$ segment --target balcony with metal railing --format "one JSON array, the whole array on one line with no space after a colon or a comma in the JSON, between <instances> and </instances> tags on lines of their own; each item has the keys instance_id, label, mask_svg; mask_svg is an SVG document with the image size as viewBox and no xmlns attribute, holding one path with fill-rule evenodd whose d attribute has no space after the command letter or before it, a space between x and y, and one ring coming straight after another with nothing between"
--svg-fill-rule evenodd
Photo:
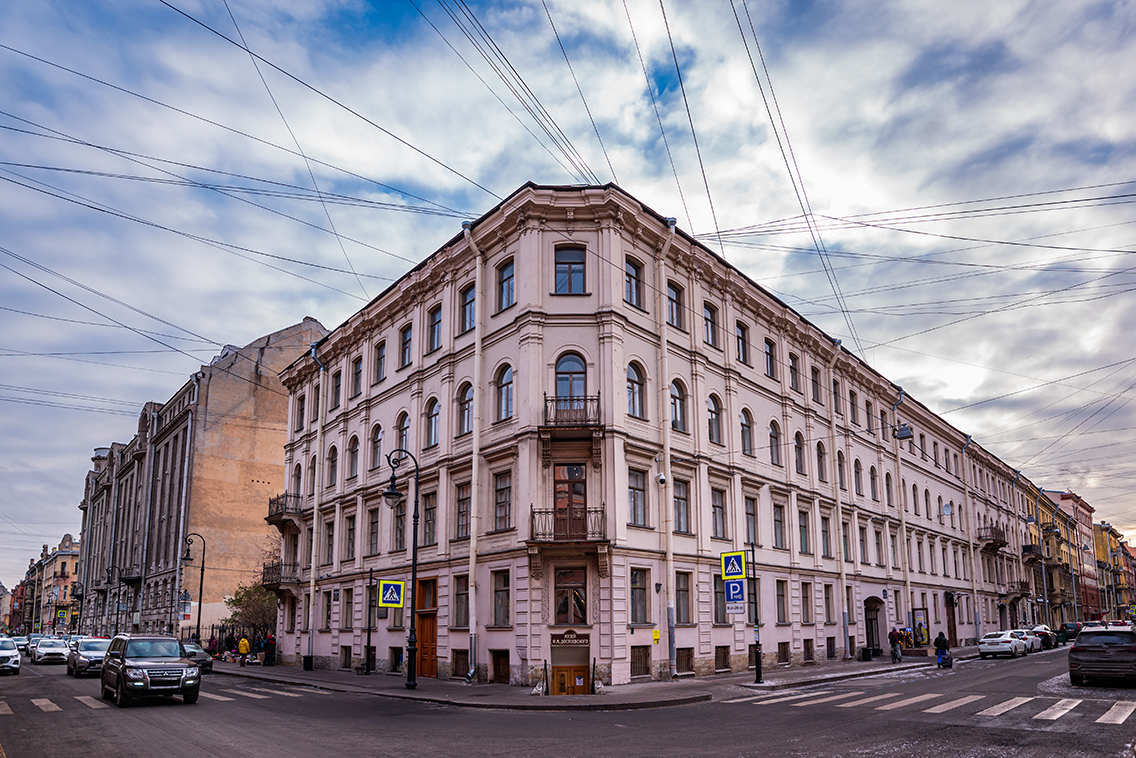
<instances>
[{"instance_id":1,"label":"balcony with metal railing","mask_svg":"<svg viewBox=\"0 0 1136 758\"><path fill-rule=\"evenodd\" d=\"M600 425L600 411L599 396L551 397L545 395L544 425L550 427L584 427Z\"/></svg>"},{"instance_id":2,"label":"balcony with metal railing","mask_svg":"<svg viewBox=\"0 0 1136 758\"><path fill-rule=\"evenodd\" d=\"M268 514L265 520L270 524L275 526L283 531L286 524L299 521L299 516L306 510L304 498L300 493L286 492L270 498Z\"/></svg>"},{"instance_id":3,"label":"balcony with metal railing","mask_svg":"<svg viewBox=\"0 0 1136 758\"><path fill-rule=\"evenodd\" d=\"M537 543L567 543L606 542L606 527L604 506L570 505L566 506L542 508L533 507L531 512L530 541Z\"/></svg>"},{"instance_id":4,"label":"balcony with metal railing","mask_svg":"<svg viewBox=\"0 0 1136 758\"><path fill-rule=\"evenodd\" d=\"M977 537L982 546L982 550L995 552L1008 544L1005 530L1001 527L995 526L987 526L978 528Z\"/></svg>"},{"instance_id":5,"label":"balcony with metal railing","mask_svg":"<svg viewBox=\"0 0 1136 758\"><path fill-rule=\"evenodd\" d=\"M1029 597L1032 593L1032 584L1027 580L1016 580L1009 582L1008 588L1008 594L1012 596L1023 597Z\"/></svg>"},{"instance_id":6,"label":"balcony with metal railing","mask_svg":"<svg viewBox=\"0 0 1136 758\"><path fill-rule=\"evenodd\" d=\"M270 589L278 588L283 585L300 583L300 568L298 562L287 562L275 561L263 563L261 584Z\"/></svg>"},{"instance_id":7,"label":"balcony with metal railing","mask_svg":"<svg viewBox=\"0 0 1136 758\"><path fill-rule=\"evenodd\" d=\"M1022 547L1022 558L1025 563L1030 564L1040 561L1043 557L1043 551L1041 546L1036 544L1024 544Z\"/></svg>"}]
</instances>

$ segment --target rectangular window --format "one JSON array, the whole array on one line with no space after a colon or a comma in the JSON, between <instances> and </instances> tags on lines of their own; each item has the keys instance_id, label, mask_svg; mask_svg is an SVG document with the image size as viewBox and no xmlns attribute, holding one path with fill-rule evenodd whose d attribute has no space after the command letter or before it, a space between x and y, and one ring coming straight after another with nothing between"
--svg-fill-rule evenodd
<instances>
[{"instance_id":1,"label":"rectangular window","mask_svg":"<svg viewBox=\"0 0 1136 758\"><path fill-rule=\"evenodd\" d=\"M704 304L704 339L705 343L714 347L718 347L718 313L716 308L712 305Z\"/></svg>"},{"instance_id":2,"label":"rectangular window","mask_svg":"<svg viewBox=\"0 0 1136 758\"><path fill-rule=\"evenodd\" d=\"M459 484L456 489L456 524L455 537L459 539L470 537L470 516L471 494L471 484Z\"/></svg>"},{"instance_id":3,"label":"rectangular window","mask_svg":"<svg viewBox=\"0 0 1136 758\"><path fill-rule=\"evenodd\" d=\"M494 597L493 604L493 625L497 627L510 627L510 575L508 570L492 572L492 580Z\"/></svg>"},{"instance_id":4,"label":"rectangular window","mask_svg":"<svg viewBox=\"0 0 1136 758\"><path fill-rule=\"evenodd\" d=\"M831 549L830 520L829 516L821 516L821 540L822 556L828 558L832 557Z\"/></svg>"},{"instance_id":5,"label":"rectangular window","mask_svg":"<svg viewBox=\"0 0 1136 758\"><path fill-rule=\"evenodd\" d=\"M475 315L476 311L475 304L475 287L471 285L460 293L460 315L459 322L460 330L463 334L473 329L475 325Z\"/></svg>"},{"instance_id":6,"label":"rectangular window","mask_svg":"<svg viewBox=\"0 0 1136 758\"><path fill-rule=\"evenodd\" d=\"M830 624L835 622L834 611L833 592L834 590L833 585L827 584L824 587L824 603L825 623Z\"/></svg>"},{"instance_id":7,"label":"rectangular window","mask_svg":"<svg viewBox=\"0 0 1136 758\"><path fill-rule=\"evenodd\" d=\"M410 365L412 357L412 325L407 325L400 331L400 367L405 367Z\"/></svg>"},{"instance_id":8,"label":"rectangular window","mask_svg":"<svg viewBox=\"0 0 1136 758\"><path fill-rule=\"evenodd\" d=\"M892 567L899 567L899 560L897 544L897 537L894 533L890 535L890 544L892 560Z\"/></svg>"},{"instance_id":9,"label":"rectangular window","mask_svg":"<svg viewBox=\"0 0 1136 758\"><path fill-rule=\"evenodd\" d=\"M857 394L853 391L849 391L849 411L850 423L859 425L858 408L858 401Z\"/></svg>"},{"instance_id":10,"label":"rectangular window","mask_svg":"<svg viewBox=\"0 0 1136 758\"><path fill-rule=\"evenodd\" d=\"M328 521L324 523L325 531L325 553L323 563L328 564L332 563L334 555L334 522Z\"/></svg>"},{"instance_id":11,"label":"rectangular window","mask_svg":"<svg viewBox=\"0 0 1136 758\"><path fill-rule=\"evenodd\" d=\"M873 419L873 412L871 402L865 402L865 423L868 432L873 433L875 431L873 427L874 422Z\"/></svg>"},{"instance_id":12,"label":"rectangular window","mask_svg":"<svg viewBox=\"0 0 1136 758\"><path fill-rule=\"evenodd\" d=\"M848 617L848 621L850 624L855 622L853 599L853 586L847 586L846 589L845 607ZM849 648L854 647L854 645L850 645Z\"/></svg>"},{"instance_id":13,"label":"rectangular window","mask_svg":"<svg viewBox=\"0 0 1136 758\"><path fill-rule=\"evenodd\" d=\"M374 351L373 382L377 383L385 379L385 341L376 345Z\"/></svg>"},{"instance_id":14,"label":"rectangular window","mask_svg":"<svg viewBox=\"0 0 1136 758\"><path fill-rule=\"evenodd\" d=\"M869 561L869 557L867 547L867 532L866 527L861 526L858 529L860 556L861 563L867 564Z\"/></svg>"},{"instance_id":15,"label":"rectangular window","mask_svg":"<svg viewBox=\"0 0 1136 758\"><path fill-rule=\"evenodd\" d=\"M643 287L642 278L642 267L630 259L625 259L625 301L630 304L638 308L642 308L642 291Z\"/></svg>"},{"instance_id":16,"label":"rectangular window","mask_svg":"<svg viewBox=\"0 0 1136 758\"><path fill-rule=\"evenodd\" d=\"M801 616L802 624L813 624L813 610L812 583L804 581L801 585Z\"/></svg>"},{"instance_id":17,"label":"rectangular window","mask_svg":"<svg viewBox=\"0 0 1136 758\"><path fill-rule=\"evenodd\" d=\"M885 554L883 548L882 535L882 531L875 531L874 536L875 540L876 560L877 565L883 566Z\"/></svg>"},{"instance_id":18,"label":"rectangular window","mask_svg":"<svg viewBox=\"0 0 1136 758\"><path fill-rule=\"evenodd\" d=\"M726 611L726 600L724 579L720 576L714 576L714 587L713 624L724 624L728 623Z\"/></svg>"},{"instance_id":19,"label":"rectangular window","mask_svg":"<svg viewBox=\"0 0 1136 758\"><path fill-rule=\"evenodd\" d=\"M314 401L312 405L312 416L311 420L314 422L318 420L320 411L321 388L319 384L316 384L314 390Z\"/></svg>"},{"instance_id":20,"label":"rectangular window","mask_svg":"<svg viewBox=\"0 0 1136 758\"><path fill-rule=\"evenodd\" d=\"M683 290L676 285L668 282L667 296L668 300L667 323L672 326L679 329L684 329L684 317Z\"/></svg>"},{"instance_id":21,"label":"rectangular window","mask_svg":"<svg viewBox=\"0 0 1136 758\"><path fill-rule=\"evenodd\" d=\"M776 379L777 375L776 366L776 347L774 342L769 339L764 340L765 354L765 374L771 378Z\"/></svg>"},{"instance_id":22,"label":"rectangular window","mask_svg":"<svg viewBox=\"0 0 1136 758\"><path fill-rule=\"evenodd\" d=\"M426 493L422 496L423 516L423 534L422 545L437 545L437 492Z\"/></svg>"},{"instance_id":23,"label":"rectangular window","mask_svg":"<svg viewBox=\"0 0 1136 758\"><path fill-rule=\"evenodd\" d=\"M759 618L755 616L755 612L760 609L759 583L757 578L749 578L747 581L747 594L746 603L747 623L752 625L760 622Z\"/></svg>"},{"instance_id":24,"label":"rectangular window","mask_svg":"<svg viewBox=\"0 0 1136 758\"><path fill-rule=\"evenodd\" d=\"M821 389L821 373L819 369L814 366L811 370L811 381L812 399L814 403L823 404Z\"/></svg>"},{"instance_id":25,"label":"rectangular window","mask_svg":"<svg viewBox=\"0 0 1136 758\"><path fill-rule=\"evenodd\" d=\"M628 473L628 493L629 523L638 526L647 526L646 497L646 472L632 469Z\"/></svg>"},{"instance_id":26,"label":"rectangular window","mask_svg":"<svg viewBox=\"0 0 1136 758\"><path fill-rule=\"evenodd\" d=\"M724 540L727 536L726 531L725 494L724 490L712 489L711 494L712 520L712 537Z\"/></svg>"},{"instance_id":27,"label":"rectangular window","mask_svg":"<svg viewBox=\"0 0 1136 758\"><path fill-rule=\"evenodd\" d=\"M368 555L374 555L378 554L379 536L379 514L380 512L378 508L373 508L368 510Z\"/></svg>"},{"instance_id":28,"label":"rectangular window","mask_svg":"<svg viewBox=\"0 0 1136 758\"><path fill-rule=\"evenodd\" d=\"M454 577L454 608L453 627L468 628L469 624L469 575L460 575Z\"/></svg>"},{"instance_id":29,"label":"rectangular window","mask_svg":"<svg viewBox=\"0 0 1136 758\"><path fill-rule=\"evenodd\" d=\"M756 544L757 540L756 499L751 497L744 498L746 525L746 535L747 544Z\"/></svg>"},{"instance_id":30,"label":"rectangular window","mask_svg":"<svg viewBox=\"0 0 1136 758\"><path fill-rule=\"evenodd\" d=\"M332 387L329 408L336 408L340 405L342 385L342 374L339 370L333 373L332 382Z\"/></svg>"},{"instance_id":31,"label":"rectangular window","mask_svg":"<svg viewBox=\"0 0 1136 758\"><path fill-rule=\"evenodd\" d=\"M581 249L571 248L555 250L555 294L585 294L585 251Z\"/></svg>"},{"instance_id":32,"label":"rectangular window","mask_svg":"<svg viewBox=\"0 0 1136 758\"><path fill-rule=\"evenodd\" d=\"M494 478L495 500L494 528L499 531L509 529L511 525L511 472L496 474Z\"/></svg>"},{"instance_id":33,"label":"rectangular window","mask_svg":"<svg viewBox=\"0 0 1136 758\"><path fill-rule=\"evenodd\" d=\"M675 531L681 533L690 534L689 511L689 483L682 480L676 480L674 486L674 513Z\"/></svg>"},{"instance_id":34,"label":"rectangular window","mask_svg":"<svg viewBox=\"0 0 1136 758\"><path fill-rule=\"evenodd\" d=\"M840 399L840 388L838 380L834 379L832 385L833 409L837 415L843 415L842 405Z\"/></svg>"},{"instance_id":35,"label":"rectangular window","mask_svg":"<svg viewBox=\"0 0 1136 758\"><path fill-rule=\"evenodd\" d=\"M393 549L397 551L401 551L406 549L405 531L406 513L405 500L396 505L393 512L393 524L392 531Z\"/></svg>"},{"instance_id":36,"label":"rectangular window","mask_svg":"<svg viewBox=\"0 0 1136 758\"><path fill-rule=\"evenodd\" d=\"M750 364L750 360L748 342L748 329L742 322L737 322L736 327L737 353L739 362L748 365Z\"/></svg>"},{"instance_id":37,"label":"rectangular window","mask_svg":"<svg viewBox=\"0 0 1136 758\"><path fill-rule=\"evenodd\" d=\"M297 401L296 412L295 429L300 431L304 427L306 408L306 396L300 395Z\"/></svg>"},{"instance_id":38,"label":"rectangular window","mask_svg":"<svg viewBox=\"0 0 1136 758\"><path fill-rule=\"evenodd\" d=\"M587 624L587 599L586 586L587 572L585 567L571 567L569 568L556 568L553 579L554 583L555 623L561 625Z\"/></svg>"},{"instance_id":39,"label":"rectangular window","mask_svg":"<svg viewBox=\"0 0 1136 758\"><path fill-rule=\"evenodd\" d=\"M647 612L647 601L648 571L641 569L632 569L630 573L631 593L631 625L643 625L648 623Z\"/></svg>"},{"instance_id":40,"label":"rectangular window","mask_svg":"<svg viewBox=\"0 0 1136 758\"><path fill-rule=\"evenodd\" d=\"M332 591L327 591L323 593L323 608L324 612L323 617L323 624L321 629L330 630L332 621L333 608Z\"/></svg>"},{"instance_id":41,"label":"rectangular window","mask_svg":"<svg viewBox=\"0 0 1136 758\"><path fill-rule=\"evenodd\" d=\"M511 260L498 267L498 311L503 310L513 305L515 301L514 280L514 264Z\"/></svg>"},{"instance_id":42,"label":"rectangular window","mask_svg":"<svg viewBox=\"0 0 1136 758\"><path fill-rule=\"evenodd\" d=\"M352 515L347 517L345 522L346 530L344 547L345 549L345 560L355 560L356 516Z\"/></svg>"},{"instance_id":43,"label":"rectangular window","mask_svg":"<svg viewBox=\"0 0 1136 758\"><path fill-rule=\"evenodd\" d=\"M776 580L776 604L777 624L783 624L788 623L788 611L787 582L783 580Z\"/></svg>"},{"instance_id":44,"label":"rectangular window","mask_svg":"<svg viewBox=\"0 0 1136 758\"><path fill-rule=\"evenodd\" d=\"M848 522L842 522L842 543L843 559L846 561L852 561L850 546L850 526Z\"/></svg>"},{"instance_id":45,"label":"rectangular window","mask_svg":"<svg viewBox=\"0 0 1136 758\"><path fill-rule=\"evenodd\" d=\"M691 573L679 572L675 576L676 602L676 624L691 624Z\"/></svg>"},{"instance_id":46,"label":"rectangular window","mask_svg":"<svg viewBox=\"0 0 1136 758\"><path fill-rule=\"evenodd\" d=\"M789 379L790 389L801 393L800 374L800 360L798 356L794 354L789 354Z\"/></svg>"},{"instance_id":47,"label":"rectangular window","mask_svg":"<svg viewBox=\"0 0 1136 758\"><path fill-rule=\"evenodd\" d=\"M342 592L342 596L340 614L340 629L349 630L353 628L354 614L354 601L352 588L345 588Z\"/></svg>"},{"instance_id":48,"label":"rectangular window","mask_svg":"<svg viewBox=\"0 0 1136 758\"><path fill-rule=\"evenodd\" d=\"M361 356L355 358L352 363L352 397L358 396L362 393L363 383L363 360Z\"/></svg>"},{"instance_id":49,"label":"rectangular window","mask_svg":"<svg viewBox=\"0 0 1136 758\"><path fill-rule=\"evenodd\" d=\"M785 535L784 514L785 508L781 505L773 505L773 547L783 549L787 547L785 540Z\"/></svg>"},{"instance_id":50,"label":"rectangular window","mask_svg":"<svg viewBox=\"0 0 1136 758\"><path fill-rule=\"evenodd\" d=\"M442 317L441 306L437 306L428 312L428 323L426 352L428 353L436 350L441 347L442 333Z\"/></svg>"},{"instance_id":51,"label":"rectangular window","mask_svg":"<svg viewBox=\"0 0 1136 758\"><path fill-rule=\"evenodd\" d=\"M800 552L803 554L810 554L812 553L809 537L809 515L807 511L799 511L799 538Z\"/></svg>"}]
</instances>

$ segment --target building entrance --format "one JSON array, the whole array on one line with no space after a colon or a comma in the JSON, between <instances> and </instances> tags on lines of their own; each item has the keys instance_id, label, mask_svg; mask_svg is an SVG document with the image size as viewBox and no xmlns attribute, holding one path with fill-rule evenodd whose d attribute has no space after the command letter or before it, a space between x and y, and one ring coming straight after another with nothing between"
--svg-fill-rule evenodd
<instances>
[{"instance_id":1,"label":"building entrance","mask_svg":"<svg viewBox=\"0 0 1136 758\"><path fill-rule=\"evenodd\" d=\"M879 624L879 612L884 603L881 599L873 596L864 601L864 614L866 647L872 650L874 655L882 655L881 638Z\"/></svg>"},{"instance_id":2,"label":"building entrance","mask_svg":"<svg viewBox=\"0 0 1136 758\"><path fill-rule=\"evenodd\" d=\"M564 633L550 635L550 649L552 661L551 682L551 695L587 694L591 692L590 674L588 665L590 645L590 634L580 634L571 629Z\"/></svg>"},{"instance_id":3,"label":"building entrance","mask_svg":"<svg viewBox=\"0 0 1136 758\"><path fill-rule=\"evenodd\" d=\"M417 640L418 648L416 661L418 676L429 678L437 678L437 579L425 579L419 581L418 594L421 609L417 613Z\"/></svg>"}]
</instances>

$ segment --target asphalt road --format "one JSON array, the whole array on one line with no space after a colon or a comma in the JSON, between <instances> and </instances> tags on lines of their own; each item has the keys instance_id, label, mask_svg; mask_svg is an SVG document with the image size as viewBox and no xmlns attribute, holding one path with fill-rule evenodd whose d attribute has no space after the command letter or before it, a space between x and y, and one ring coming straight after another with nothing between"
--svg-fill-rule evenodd
<instances>
[{"instance_id":1,"label":"asphalt road","mask_svg":"<svg viewBox=\"0 0 1136 758\"><path fill-rule=\"evenodd\" d=\"M216 674L205 677L201 701L187 706L178 698L137 702L122 710L99 698L99 680L67 678L63 666L25 666L22 675L0 678L0 758L242 756L256 757L389 756L690 756L977 756L1132 757L1136 720L1136 686L1072 688L1068 683L1063 649L1016 660L959 661L953 670L923 669L761 694L733 684L706 682L716 697L714 702L654 710L611 712L517 712L468 709L262 683Z\"/></svg>"}]
</instances>

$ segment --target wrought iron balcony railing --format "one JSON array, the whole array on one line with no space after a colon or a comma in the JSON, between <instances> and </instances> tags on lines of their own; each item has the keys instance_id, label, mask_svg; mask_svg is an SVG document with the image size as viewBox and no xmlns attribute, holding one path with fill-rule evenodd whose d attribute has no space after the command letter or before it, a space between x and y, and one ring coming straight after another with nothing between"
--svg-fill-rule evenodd
<instances>
[{"instance_id":1,"label":"wrought iron balcony railing","mask_svg":"<svg viewBox=\"0 0 1136 758\"><path fill-rule=\"evenodd\" d=\"M281 562L277 561L263 564L262 575L262 585L296 584L300 582L300 571L298 562Z\"/></svg>"},{"instance_id":2,"label":"wrought iron balcony railing","mask_svg":"<svg viewBox=\"0 0 1136 758\"><path fill-rule=\"evenodd\" d=\"M594 426L600 424L600 415L599 396L557 397L550 397L546 395L544 421L546 426L572 427L577 426Z\"/></svg>"},{"instance_id":3,"label":"wrought iron balcony railing","mask_svg":"<svg viewBox=\"0 0 1136 758\"><path fill-rule=\"evenodd\" d=\"M285 514L292 513L297 514L303 512L303 496L298 493L292 493L286 492L271 498L270 497L268 519Z\"/></svg>"},{"instance_id":4,"label":"wrought iron balcony railing","mask_svg":"<svg viewBox=\"0 0 1136 758\"><path fill-rule=\"evenodd\" d=\"M605 541L605 530L604 506L581 506L539 508L533 507L531 515L531 542L590 542Z\"/></svg>"}]
</instances>

